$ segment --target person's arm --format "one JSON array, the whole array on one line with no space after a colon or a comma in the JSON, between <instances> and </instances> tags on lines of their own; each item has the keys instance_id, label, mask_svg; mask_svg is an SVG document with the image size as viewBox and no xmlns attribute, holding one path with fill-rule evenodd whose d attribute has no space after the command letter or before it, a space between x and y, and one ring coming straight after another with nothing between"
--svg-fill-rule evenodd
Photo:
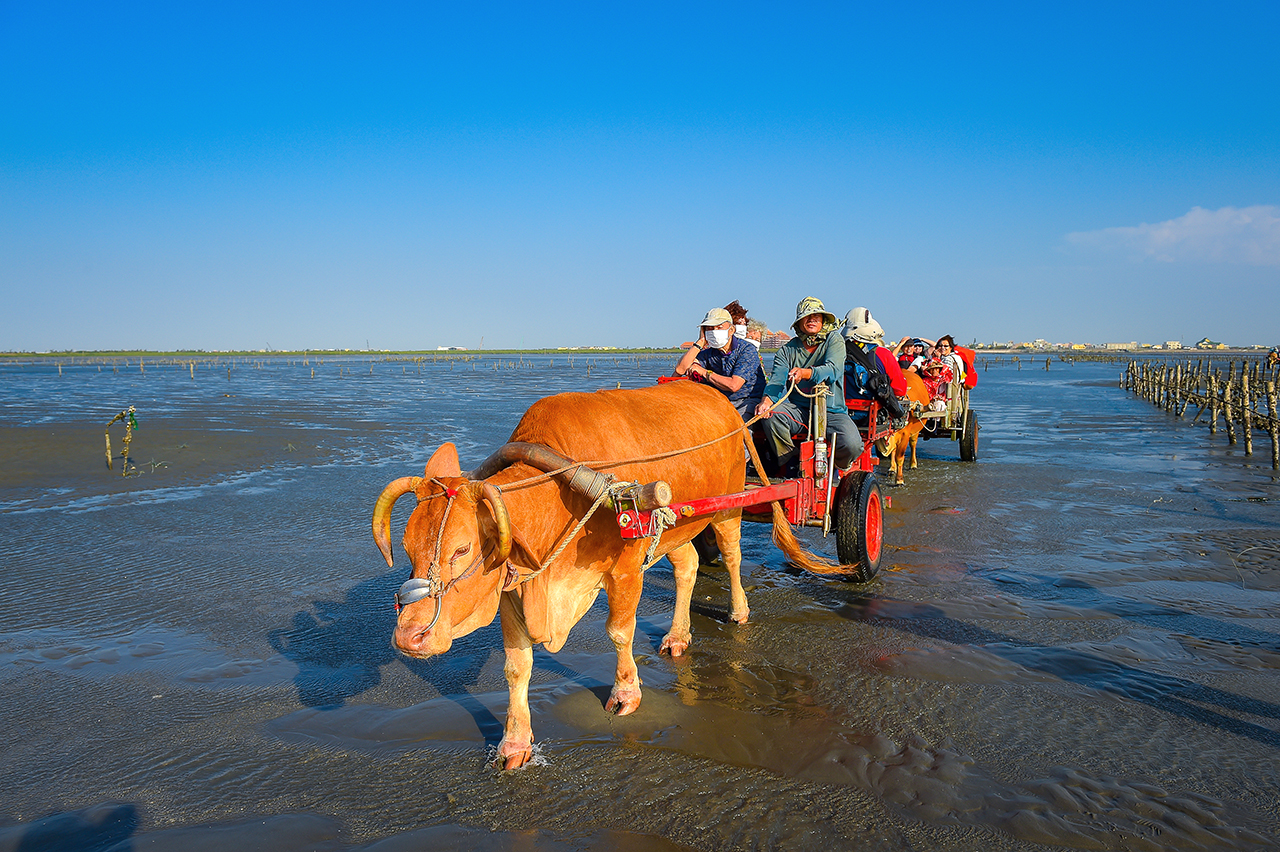
<instances>
[{"instance_id":1,"label":"person's arm","mask_svg":"<svg viewBox=\"0 0 1280 852\"><path fill-rule=\"evenodd\" d=\"M717 377L711 384L729 395L735 393L741 389L759 368L759 360L753 347L743 339L734 338L730 345L730 352L725 361L726 374ZM710 372L707 380L711 380Z\"/></svg>"},{"instance_id":2,"label":"person's arm","mask_svg":"<svg viewBox=\"0 0 1280 852\"><path fill-rule=\"evenodd\" d=\"M674 376L683 376L687 373L694 362L697 356L707 345L705 337L705 329L700 327L698 340L688 348L679 360L673 372Z\"/></svg>"},{"instance_id":3,"label":"person's arm","mask_svg":"<svg viewBox=\"0 0 1280 852\"><path fill-rule=\"evenodd\" d=\"M745 377L731 373L727 374L715 373L708 369L704 369L701 374L701 379L727 395L734 393L742 387L745 382ZM737 364L744 360L740 357L733 361L726 360L725 366L731 370L736 370ZM736 347L749 345L744 342L740 344L730 344Z\"/></svg>"}]
</instances>

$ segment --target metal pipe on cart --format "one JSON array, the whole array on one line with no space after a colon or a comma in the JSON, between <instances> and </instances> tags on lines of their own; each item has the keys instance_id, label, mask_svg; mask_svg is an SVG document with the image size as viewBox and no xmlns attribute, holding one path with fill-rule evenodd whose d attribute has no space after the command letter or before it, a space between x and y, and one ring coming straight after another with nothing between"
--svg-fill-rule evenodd
<instances>
[{"instance_id":1,"label":"metal pipe on cart","mask_svg":"<svg viewBox=\"0 0 1280 852\"><path fill-rule=\"evenodd\" d=\"M827 472L828 450L826 441L827 425L827 413L825 400L828 394L828 389L825 383L821 383L815 386L811 411L812 426L811 435L814 440L814 472L816 476L825 476Z\"/></svg>"},{"instance_id":2,"label":"metal pipe on cart","mask_svg":"<svg viewBox=\"0 0 1280 852\"><path fill-rule=\"evenodd\" d=\"M836 466L833 462L829 467L827 478L826 498L822 529L824 539L830 531L830 522L832 510L832 500ZM838 440L838 433L833 433L832 438L831 454L833 461L836 455Z\"/></svg>"}]
</instances>

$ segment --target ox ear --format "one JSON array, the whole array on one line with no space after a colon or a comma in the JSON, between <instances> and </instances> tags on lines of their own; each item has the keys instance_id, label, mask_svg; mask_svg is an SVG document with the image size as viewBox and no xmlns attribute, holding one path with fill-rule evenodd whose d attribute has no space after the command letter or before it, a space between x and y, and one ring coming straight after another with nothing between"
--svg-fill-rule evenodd
<instances>
[{"instance_id":1,"label":"ox ear","mask_svg":"<svg viewBox=\"0 0 1280 852\"><path fill-rule=\"evenodd\" d=\"M455 444L447 442L437 449L425 466L424 478L429 479L433 477L457 477L461 475L458 453Z\"/></svg>"}]
</instances>

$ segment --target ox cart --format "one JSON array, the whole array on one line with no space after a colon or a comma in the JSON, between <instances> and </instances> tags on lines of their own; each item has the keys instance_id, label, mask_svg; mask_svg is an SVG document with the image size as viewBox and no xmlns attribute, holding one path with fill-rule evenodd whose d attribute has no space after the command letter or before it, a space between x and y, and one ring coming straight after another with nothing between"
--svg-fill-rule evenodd
<instances>
[{"instance_id":1,"label":"ox cart","mask_svg":"<svg viewBox=\"0 0 1280 852\"><path fill-rule=\"evenodd\" d=\"M835 451L825 440L826 426L825 386L821 385L811 407L811 422L807 438L800 443L797 469L781 481L770 481L762 472L756 456L756 475L748 476L744 492L672 502L667 507L680 519L709 515L726 510L741 509L743 521L773 523L773 504L778 503L790 525L822 528L824 537L834 531L837 556L846 577L859 583L871 580L878 572L883 551L884 509L891 505L890 498L882 496L875 474L878 461L874 449L876 442L888 439L894 433L874 400L846 399L846 404L863 438L863 450L847 470L839 471L834 463ZM614 502L622 538L631 539L652 536L655 530L654 509L646 509L645 502L623 497ZM685 381L685 377L662 377L659 381Z\"/></svg>"},{"instance_id":2,"label":"ox cart","mask_svg":"<svg viewBox=\"0 0 1280 852\"><path fill-rule=\"evenodd\" d=\"M959 442L959 454L961 461L969 462L976 461L978 453L978 439L979 427L976 413L970 406L970 390L973 382L966 383L959 377L954 377L947 387L946 408L939 411L925 411L918 416L926 422L919 436L927 440L945 436L951 440ZM970 363L967 375L973 375L973 368Z\"/></svg>"}]
</instances>

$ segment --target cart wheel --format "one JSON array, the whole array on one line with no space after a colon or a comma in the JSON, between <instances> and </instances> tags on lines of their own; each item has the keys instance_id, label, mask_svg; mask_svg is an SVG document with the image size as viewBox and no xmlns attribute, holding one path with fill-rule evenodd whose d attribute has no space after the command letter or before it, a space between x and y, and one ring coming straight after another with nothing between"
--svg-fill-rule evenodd
<instances>
[{"instance_id":1,"label":"cart wheel","mask_svg":"<svg viewBox=\"0 0 1280 852\"><path fill-rule=\"evenodd\" d=\"M721 561L722 555L712 529L709 525L693 539L693 544L698 555L700 565L714 565Z\"/></svg>"},{"instance_id":2,"label":"cart wheel","mask_svg":"<svg viewBox=\"0 0 1280 852\"><path fill-rule=\"evenodd\" d=\"M852 569L851 578L856 582L867 582L877 575L881 559L883 539L883 505L880 490L873 473L856 471L843 478L836 496L835 507L836 511L835 524L837 553L840 563Z\"/></svg>"},{"instance_id":3,"label":"cart wheel","mask_svg":"<svg viewBox=\"0 0 1280 852\"><path fill-rule=\"evenodd\" d=\"M976 460L978 452L978 426L976 413L970 409L965 412L959 448L961 461L971 462Z\"/></svg>"}]
</instances>

